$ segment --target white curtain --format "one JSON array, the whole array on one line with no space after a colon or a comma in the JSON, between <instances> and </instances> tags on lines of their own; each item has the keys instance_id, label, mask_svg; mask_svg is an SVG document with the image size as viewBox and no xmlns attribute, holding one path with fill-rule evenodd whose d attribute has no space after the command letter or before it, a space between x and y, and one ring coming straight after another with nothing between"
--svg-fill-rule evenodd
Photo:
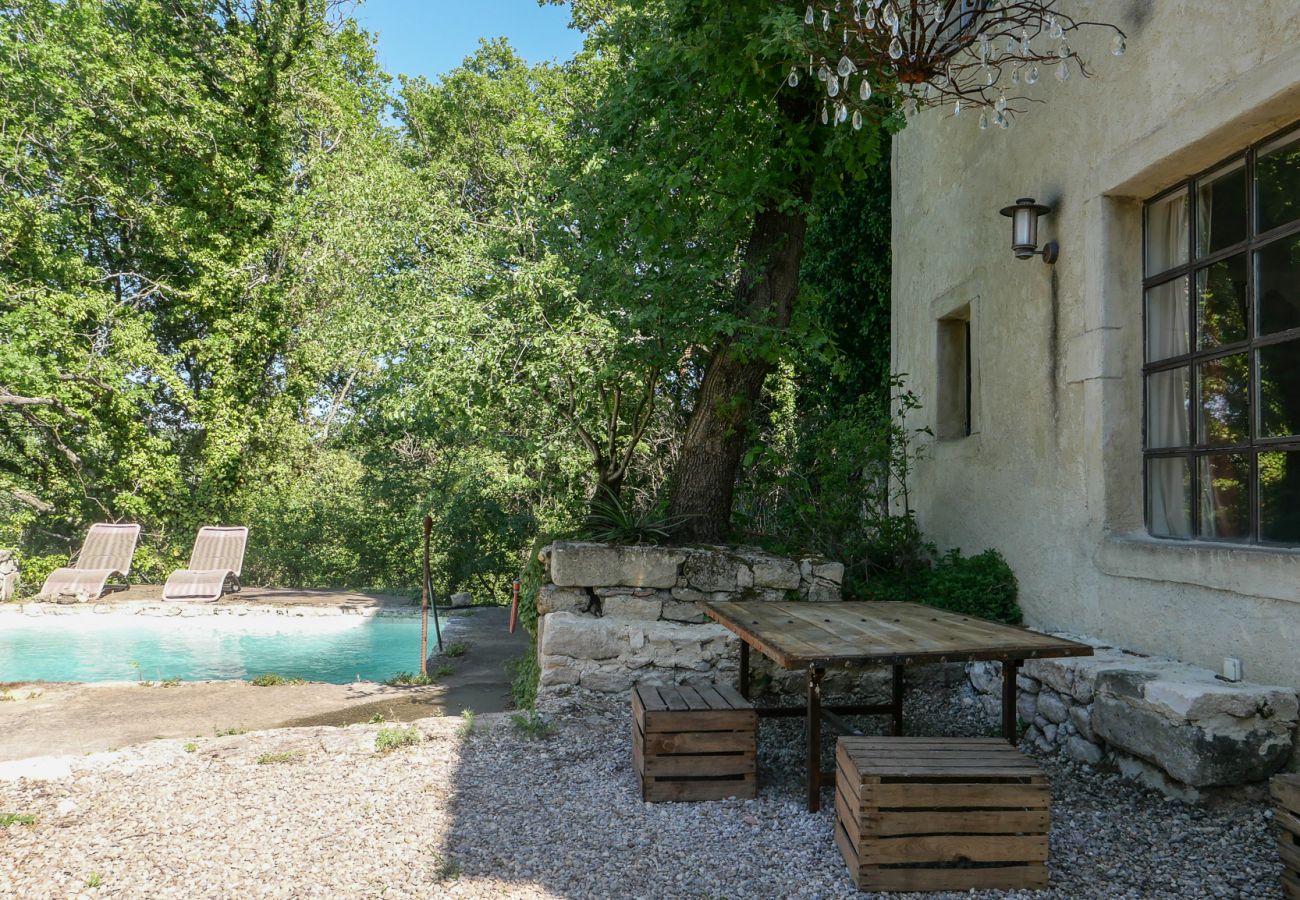
<instances>
[{"instance_id":1,"label":"white curtain","mask_svg":"<svg viewBox=\"0 0 1300 900\"><path fill-rule=\"evenodd\" d=\"M1190 395L1190 369L1182 368L1150 375L1147 381L1147 448L1182 447L1190 445L1188 418ZM1191 510L1189 460L1185 458L1151 459L1148 466L1148 489L1151 508L1150 525L1152 533L1164 536L1191 537ZM1148 355L1151 360L1187 353L1190 331L1189 282L1185 277L1152 289L1147 302ZM1147 230L1148 272L1156 273L1185 261L1188 223L1188 206L1185 194L1148 209Z\"/></svg>"}]
</instances>

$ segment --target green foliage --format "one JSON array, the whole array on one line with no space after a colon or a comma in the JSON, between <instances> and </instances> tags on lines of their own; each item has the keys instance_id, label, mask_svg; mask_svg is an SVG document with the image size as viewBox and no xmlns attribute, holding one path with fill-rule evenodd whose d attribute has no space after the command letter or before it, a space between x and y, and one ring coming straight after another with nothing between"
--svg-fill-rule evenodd
<instances>
[{"instance_id":1,"label":"green foliage","mask_svg":"<svg viewBox=\"0 0 1300 900\"><path fill-rule=\"evenodd\" d=\"M304 679L295 677L288 677L282 676L276 673L265 673L250 679L249 683L254 686L262 687L275 686L295 686L302 685L306 683Z\"/></svg>"},{"instance_id":2,"label":"green foliage","mask_svg":"<svg viewBox=\"0 0 1300 900\"><path fill-rule=\"evenodd\" d=\"M476 725L476 713L471 709L467 708L462 710L461 715L461 722L457 730L458 735L463 738L466 738L474 732Z\"/></svg>"},{"instance_id":3,"label":"green foliage","mask_svg":"<svg viewBox=\"0 0 1300 900\"><path fill-rule=\"evenodd\" d=\"M446 644L440 654L445 657L459 658L465 655L469 649L469 645L464 642L457 641Z\"/></svg>"},{"instance_id":4,"label":"green foliage","mask_svg":"<svg viewBox=\"0 0 1300 900\"><path fill-rule=\"evenodd\" d=\"M16 825L33 826L36 822L36 816L32 814L20 813L0 813L0 828L5 828Z\"/></svg>"},{"instance_id":5,"label":"green foliage","mask_svg":"<svg viewBox=\"0 0 1300 900\"><path fill-rule=\"evenodd\" d=\"M528 652L507 662L507 668L511 676L511 695L514 706L520 710L531 711L535 709L537 690L539 685L540 671L537 659L536 641L534 638Z\"/></svg>"},{"instance_id":6,"label":"green foliage","mask_svg":"<svg viewBox=\"0 0 1300 900\"><path fill-rule=\"evenodd\" d=\"M39 591L50 574L56 569L69 565L69 555L65 553L54 553L50 554L20 554L20 587L18 593L19 597L32 597Z\"/></svg>"},{"instance_id":7,"label":"green foliage","mask_svg":"<svg viewBox=\"0 0 1300 900\"><path fill-rule=\"evenodd\" d=\"M256 760L256 764L261 765L290 763L300 761L304 755L303 751L285 751L281 752L266 752L259 755Z\"/></svg>"},{"instance_id":8,"label":"green foliage","mask_svg":"<svg viewBox=\"0 0 1300 900\"><path fill-rule=\"evenodd\" d=\"M684 517L669 516L666 511L666 504L657 504L652 507L638 510L635 506L623 503L618 496L605 489L598 489L597 494L592 500L590 512L580 530L580 536L588 540L614 544L656 544L670 540L676 528L685 521Z\"/></svg>"},{"instance_id":9,"label":"green foliage","mask_svg":"<svg viewBox=\"0 0 1300 900\"><path fill-rule=\"evenodd\" d=\"M185 753L193 753L198 751L198 745L194 742L188 742L182 746Z\"/></svg>"},{"instance_id":10,"label":"green foliage","mask_svg":"<svg viewBox=\"0 0 1300 900\"><path fill-rule=\"evenodd\" d=\"M535 538L529 551L522 570L518 576L520 585L519 593L518 614L519 623L531 634L535 636L537 632L537 599L545 578L545 568L539 557L541 550L555 541L554 535L542 533Z\"/></svg>"},{"instance_id":11,"label":"green foliage","mask_svg":"<svg viewBox=\"0 0 1300 900\"><path fill-rule=\"evenodd\" d=\"M380 729L376 737L375 744L376 751L382 753L389 753L402 747L420 743L424 739L416 726L412 725L405 727L385 727Z\"/></svg>"},{"instance_id":12,"label":"green foliage","mask_svg":"<svg viewBox=\"0 0 1300 900\"><path fill-rule=\"evenodd\" d=\"M520 732L527 740L544 740L553 733L553 726L533 709L525 713L516 713L511 715L511 721L516 731Z\"/></svg>"},{"instance_id":13,"label":"green foliage","mask_svg":"<svg viewBox=\"0 0 1300 900\"><path fill-rule=\"evenodd\" d=\"M434 882L439 883L458 880L461 872L459 863L451 858L445 858L440 854L434 851L433 856L435 867L432 878Z\"/></svg>"},{"instance_id":14,"label":"green foliage","mask_svg":"<svg viewBox=\"0 0 1300 900\"><path fill-rule=\"evenodd\" d=\"M997 550L990 549L971 557L964 557L957 548L936 557L933 545L922 542L913 534L893 545L892 569L884 565L860 592L863 599L909 601L922 603L959 613L1011 624L1019 624L1024 620L1018 604L1018 582L1012 570Z\"/></svg>"},{"instance_id":15,"label":"green foliage","mask_svg":"<svg viewBox=\"0 0 1300 900\"><path fill-rule=\"evenodd\" d=\"M384 683L389 686L425 686L433 684L437 677L432 673L414 673L403 671L388 679Z\"/></svg>"}]
</instances>

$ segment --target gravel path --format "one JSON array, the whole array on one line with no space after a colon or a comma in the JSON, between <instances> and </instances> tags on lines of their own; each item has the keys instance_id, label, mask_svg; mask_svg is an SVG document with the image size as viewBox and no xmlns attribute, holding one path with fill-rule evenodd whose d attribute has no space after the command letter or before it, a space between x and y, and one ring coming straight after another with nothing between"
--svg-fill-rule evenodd
<instances>
[{"instance_id":1,"label":"gravel path","mask_svg":"<svg viewBox=\"0 0 1300 900\"><path fill-rule=\"evenodd\" d=\"M382 755L373 750L379 725L293 729L195 740L192 753L175 739L85 758L68 778L0 783L0 813L34 813L37 823L0 828L0 896L298 897L857 898L831 838L832 810L810 816L801 805L798 721L765 720L760 737L762 777L759 801L642 805L630 770L628 710L624 699L577 695L550 703L544 711L557 727L549 739L530 742L503 716L481 716L473 733L462 737L460 717L419 721L423 742ZM1200 809L1172 801L1114 777L1050 758L1043 762L1053 783L1052 889L1043 893L996 896L1072 898L1281 897L1267 805L1241 802ZM924 733L941 721L949 732L982 733L987 727L955 691L933 690L910 697L908 727Z\"/></svg>"}]
</instances>

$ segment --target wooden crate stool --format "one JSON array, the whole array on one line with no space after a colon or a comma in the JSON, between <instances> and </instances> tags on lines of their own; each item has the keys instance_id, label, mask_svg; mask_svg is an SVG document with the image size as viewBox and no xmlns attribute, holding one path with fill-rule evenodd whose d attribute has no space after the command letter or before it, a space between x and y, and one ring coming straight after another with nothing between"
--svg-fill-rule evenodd
<instances>
[{"instance_id":1,"label":"wooden crate stool","mask_svg":"<svg viewBox=\"0 0 1300 900\"><path fill-rule=\"evenodd\" d=\"M1283 896L1290 900L1300 900L1300 775L1278 775L1272 779L1272 794L1276 802L1275 823L1278 829L1279 851L1283 865L1282 882Z\"/></svg>"},{"instance_id":2,"label":"wooden crate stool","mask_svg":"<svg viewBox=\"0 0 1300 900\"><path fill-rule=\"evenodd\" d=\"M757 715L752 705L729 685L661 687L642 684L633 690L633 760L644 801L692 801L756 797L756 757Z\"/></svg>"},{"instance_id":3,"label":"wooden crate stool","mask_svg":"<svg viewBox=\"0 0 1300 900\"><path fill-rule=\"evenodd\" d=\"M1048 781L1036 763L999 738L841 737L837 746L835 839L860 891L920 891L1045 888L1048 884L1047 867L1050 793Z\"/></svg>"}]
</instances>

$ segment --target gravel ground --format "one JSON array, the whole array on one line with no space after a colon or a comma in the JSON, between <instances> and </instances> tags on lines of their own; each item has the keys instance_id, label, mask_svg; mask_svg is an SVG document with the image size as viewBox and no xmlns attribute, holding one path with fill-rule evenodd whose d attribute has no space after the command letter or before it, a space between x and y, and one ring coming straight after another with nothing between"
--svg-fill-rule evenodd
<instances>
[{"instance_id":1,"label":"gravel ground","mask_svg":"<svg viewBox=\"0 0 1300 900\"><path fill-rule=\"evenodd\" d=\"M0 896L299 897L835 898L857 896L832 840L832 803L814 816L802 809L798 720L765 720L762 726L760 800L686 804L641 804L629 760L629 713L625 700L583 694L550 702L544 710L556 727L551 738L531 742L503 716L481 716L472 735L462 736L460 717L419 721L423 742L382 755L373 750L379 725L283 730L196 740L188 753L184 741L157 741L126 750L86 757L68 778L0 783L0 812L35 814L37 823L0 829ZM1236 801L1202 809L1175 802L1109 775L1052 758L1042 760L1053 784L1051 891L983 896L1077 898L1280 897L1277 861L1266 804ZM909 731L984 734L988 727L955 689L920 690L909 698Z\"/></svg>"}]
</instances>

